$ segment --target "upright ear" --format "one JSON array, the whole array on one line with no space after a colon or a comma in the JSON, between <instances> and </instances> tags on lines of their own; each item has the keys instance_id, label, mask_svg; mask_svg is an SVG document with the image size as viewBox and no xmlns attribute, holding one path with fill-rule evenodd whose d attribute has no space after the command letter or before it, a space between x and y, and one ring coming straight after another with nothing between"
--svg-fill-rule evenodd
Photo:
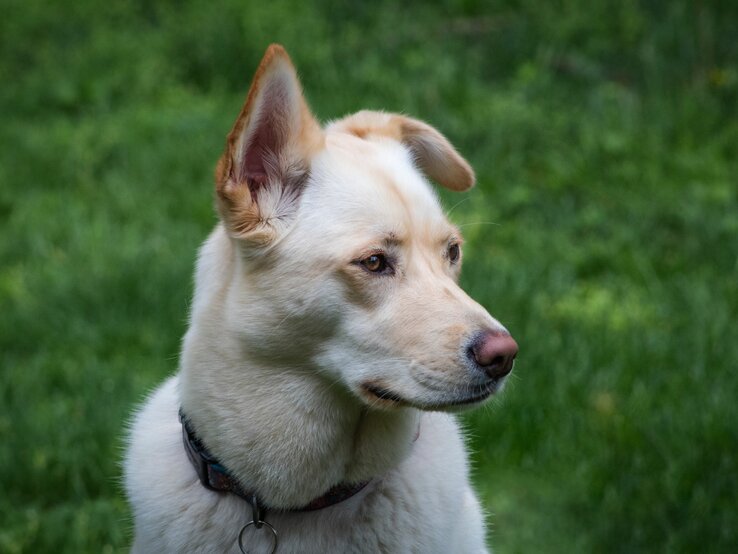
<instances>
[{"instance_id":1,"label":"upright ear","mask_svg":"<svg viewBox=\"0 0 738 554\"><path fill-rule=\"evenodd\" d=\"M225 151L216 168L216 194L219 213L231 236L264 246L280 232L280 227L293 211L309 172L311 158L322 147L324 139L322 129L311 113L304 98L296 72L286 51L279 45L271 45L267 50L257 70L245 103L227 139Z\"/></svg>"},{"instance_id":2,"label":"upright ear","mask_svg":"<svg viewBox=\"0 0 738 554\"><path fill-rule=\"evenodd\" d=\"M365 110L352 115L333 124L333 128L353 134L362 138L370 138L374 136L393 138L404 144L411 152L420 170L437 183L453 191L466 191L475 184L475 174L468 162L460 155L446 138L437 130L424 122L401 115Z\"/></svg>"}]
</instances>

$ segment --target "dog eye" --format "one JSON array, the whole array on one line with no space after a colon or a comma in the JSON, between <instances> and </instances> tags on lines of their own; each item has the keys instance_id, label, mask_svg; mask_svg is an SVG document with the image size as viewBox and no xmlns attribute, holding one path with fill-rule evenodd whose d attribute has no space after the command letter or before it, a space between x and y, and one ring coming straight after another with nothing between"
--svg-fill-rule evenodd
<instances>
[{"instance_id":1,"label":"dog eye","mask_svg":"<svg viewBox=\"0 0 738 554\"><path fill-rule=\"evenodd\" d=\"M449 260L452 264L458 262L460 255L460 248L458 244L453 244L449 246L447 255Z\"/></svg>"},{"instance_id":2,"label":"dog eye","mask_svg":"<svg viewBox=\"0 0 738 554\"><path fill-rule=\"evenodd\" d=\"M389 268L388 263L386 257L382 254L373 254L364 259L360 263L369 271L375 273L380 273L384 272Z\"/></svg>"}]
</instances>

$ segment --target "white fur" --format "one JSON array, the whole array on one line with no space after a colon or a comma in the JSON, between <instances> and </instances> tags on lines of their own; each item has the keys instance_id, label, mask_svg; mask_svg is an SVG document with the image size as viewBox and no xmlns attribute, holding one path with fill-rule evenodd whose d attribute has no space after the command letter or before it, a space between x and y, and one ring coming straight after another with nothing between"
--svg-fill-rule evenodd
<instances>
[{"instance_id":1,"label":"white fur","mask_svg":"<svg viewBox=\"0 0 738 554\"><path fill-rule=\"evenodd\" d=\"M358 138L335 124L325 130L324 147L310 159L310 177L299 196L280 193L273 184L259 191L261 209L271 213L289 214L273 224L274 240L257 246L230 235L225 225L219 224L200 250L190 324L184 339L179 372L153 393L134 418L125 465L125 481L135 520L134 552L238 552L237 533L249 521L250 509L242 499L203 488L183 449L178 410L182 405L204 443L245 487L271 507L286 508L304 505L338 483L372 480L364 490L344 502L315 512L270 512L265 519L279 531L279 553L387 552L448 553L486 553L482 511L470 487L462 435L453 416L436 410L454 404L483 379L465 359L465 345L478 329L502 327L456 285L457 270L444 257L449 237L457 237L407 147L388 137ZM366 250L389 247L398 264L395 277L371 276L354 262ZM377 379L408 401L400 404L371 398L362 386ZM249 538L248 547L267 552L266 533ZM393 247L384 245L389 234L399 243ZM283 97L297 102L294 90ZM280 202L292 202L286 212Z\"/></svg>"},{"instance_id":2,"label":"white fur","mask_svg":"<svg viewBox=\"0 0 738 554\"><path fill-rule=\"evenodd\" d=\"M381 475L355 496L339 504L315 512L267 514L266 518L279 532L279 553L375 553L485 553L483 523L479 505L467 481L467 466L458 425L450 414L424 413L421 418L421 434L402 461ZM250 511L244 501L231 495L206 490L200 483L183 451L180 426L177 415L179 394L177 377L172 377L154 393L136 418L132 431L132 443L126 462L126 486L135 511L136 533L132 553L213 552L238 553L237 533L249 519ZM274 439L299 446L300 440L310 440L309 431L297 427ZM260 534L249 546L256 552L268 552L266 542ZM380 432L388 429L379 422Z\"/></svg>"}]
</instances>

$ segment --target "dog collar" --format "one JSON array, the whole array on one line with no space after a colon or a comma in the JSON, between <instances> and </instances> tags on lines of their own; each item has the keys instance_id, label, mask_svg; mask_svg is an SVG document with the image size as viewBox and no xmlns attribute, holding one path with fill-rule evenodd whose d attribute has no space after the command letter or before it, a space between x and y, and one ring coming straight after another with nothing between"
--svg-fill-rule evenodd
<instances>
[{"instance_id":1,"label":"dog collar","mask_svg":"<svg viewBox=\"0 0 738 554\"><path fill-rule=\"evenodd\" d=\"M364 488L370 481L366 481L355 484L342 483L333 487L320 497L314 499L304 506L289 510L272 509L268 508L261 503L253 492L244 490L240 484L216 458L210 454L199 438L194 433L191 424L180 407L179 418L182 425L183 443L189 460L196 472L202 485L209 490L232 493L246 501L257 514L272 511L285 511L304 512L322 509L339 503L353 496Z\"/></svg>"}]
</instances>

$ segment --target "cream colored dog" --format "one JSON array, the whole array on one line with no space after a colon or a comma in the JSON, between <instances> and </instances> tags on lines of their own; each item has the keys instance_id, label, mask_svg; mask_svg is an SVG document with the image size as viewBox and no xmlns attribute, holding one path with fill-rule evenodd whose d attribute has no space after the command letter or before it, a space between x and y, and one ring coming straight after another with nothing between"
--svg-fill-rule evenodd
<instances>
[{"instance_id":1,"label":"cream colored dog","mask_svg":"<svg viewBox=\"0 0 738 554\"><path fill-rule=\"evenodd\" d=\"M419 121L398 115L363 111L322 128L309 111L289 56L276 44L267 50L216 170L216 201L221 221L200 250L190 325L183 344L179 372L155 391L135 417L125 464L125 483L135 517L134 553L270 552L278 532L277 553L341 553L354 552L485 553L483 514L470 486L462 433L450 411L482 402L498 389L511 368L517 347L505 329L457 286L462 240L459 231L449 223L424 176L452 190L463 191L474 185L473 171L439 132ZM208 455L215 459L211 470L227 476L241 494L209 490L198 476L198 464ZM205 454L186 450L179 409L195 441Z\"/></svg>"}]
</instances>

